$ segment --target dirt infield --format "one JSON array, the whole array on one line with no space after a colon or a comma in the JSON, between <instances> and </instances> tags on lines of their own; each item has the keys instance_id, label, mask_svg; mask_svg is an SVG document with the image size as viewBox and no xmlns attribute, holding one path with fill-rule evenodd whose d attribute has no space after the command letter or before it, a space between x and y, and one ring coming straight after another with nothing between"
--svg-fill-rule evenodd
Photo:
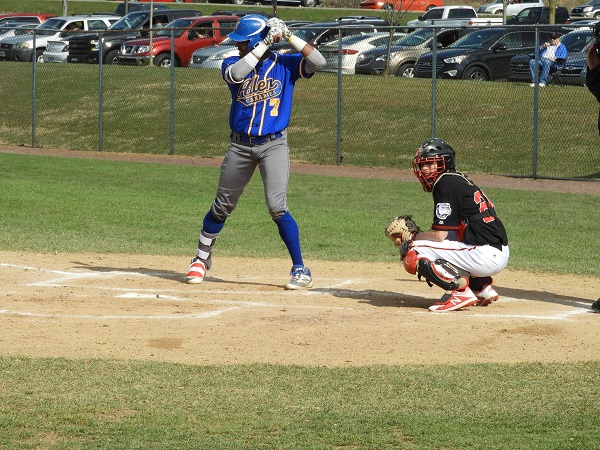
<instances>
[{"instance_id":1,"label":"dirt infield","mask_svg":"<svg viewBox=\"0 0 600 450\"><path fill-rule=\"evenodd\" d=\"M48 357L137 359L195 364L264 363L321 366L359 366L375 364L482 362L559 361L597 360L597 353L591 350L597 339L600 316L589 311L599 280L562 276L550 277L506 270L496 278L501 300L487 307L471 307L464 311L435 314L426 309L441 292L405 274L399 265L386 263L353 264L311 261L316 286L306 292L285 291L287 260L247 260L240 258L218 258L205 283L195 287L182 282L188 262L180 258L121 255L39 254L0 252L1 281L0 336L3 354Z\"/></svg>"},{"instance_id":2,"label":"dirt infield","mask_svg":"<svg viewBox=\"0 0 600 450\"><path fill-rule=\"evenodd\" d=\"M135 359L193 364L264 363L319 366L361 366L373 364L425 364L465 362L582 361L599 359L593 347L597 340L600 315L592 313L589 306L599 295L600 278L544 275L506 270L495 278L501 300L488 307L471 307L463 311L437 314L426 310L442 293L404 272L399 263L336 263L308 260L316 283L310 291L285 291L282 287L287 281L288 260L262 260L218 257L205 283L196 287L183 283L187 259L157 256L78 254L43 254L0 252L0 338L2 354L47 357ZM600 183L519 180L489 177L475 179L482 187L499 186L515 189L539 189L600 194ZM221 160L88 153L53 150L1 147L0 152L46 154L56 156L137 160L219 166ZM408 171L335 168L328 169L341 176L413 177ZM293 171L325 174L326 168L295 165Z\"/></svg>"}]
</instances>

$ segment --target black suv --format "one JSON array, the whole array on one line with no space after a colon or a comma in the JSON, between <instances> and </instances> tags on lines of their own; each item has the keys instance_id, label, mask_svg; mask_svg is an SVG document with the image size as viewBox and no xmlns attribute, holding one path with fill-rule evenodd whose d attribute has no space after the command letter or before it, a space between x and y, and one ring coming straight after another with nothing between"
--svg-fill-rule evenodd
<instances>
[{"instance_id":1,"label":"black suv","mask_svg":"<svg viewBox=\"0 0 600 450\"><path fill-rule=\"evenodd\" d=\"M495 28L482 27L461 38L446 48L436 51L436 78L474 80L478 81L489 80L508 79L511 57L521 53L533 53L535 45L535 29L503 27ZM432 53L428 52L422 55L417 61L414 74L416 77L427 78L432 76ZM540 30L540 42L546 42L552 32L557 32L556 28Z\"/></svg>"},{"instance_id":2,"label":"black suv","mask_svg":"<svg viewBox=\"0 0 600 450\"><path fill-rule=\"evenodd\" d=\"M136 11L128 14L115 23L102 34L102 64L113 64L120 50L121 44L128 40L144 37L148 37L149 29L153 28L150 22L151 11ZM70 63L99 63L99 56L100 34L87 34L74 36L68 40L69 44L69 53L66 60ZM201 11L188 9L170 9L166 10L154 10L152 14L154 23L159 22L165 24L172 22L176 18L195 16L202 16Z\"/></svg>"},{"instance_id":3,"label":"black suv","mask_svg":"<svg viewBox=\"0 0 600 450\"><path fill-rule=\"evenodd\" d=\"M541 24L549 24L550 7L537 7L530 7L524 9L506 21L506 25L518 25ZM569 16L568 8L563 7L556 7L555 14L555 24L562 24L567 23Z\"/></svg>"},{"instance_id":4,"label":"black suv","mask_svg":"<svg viewBox=\"0 0 600 450\"><path fill-rule=\"evenodd\" d=\"M149 3L128 2L127 7L127 13L125 10L125 3L118 4L114 15L124 16L129 13L139 11L149 11L151 4ZM153 3L153 10L160 10L171 9L167 5L158 3Z\"/></svg>"}]
</instances>

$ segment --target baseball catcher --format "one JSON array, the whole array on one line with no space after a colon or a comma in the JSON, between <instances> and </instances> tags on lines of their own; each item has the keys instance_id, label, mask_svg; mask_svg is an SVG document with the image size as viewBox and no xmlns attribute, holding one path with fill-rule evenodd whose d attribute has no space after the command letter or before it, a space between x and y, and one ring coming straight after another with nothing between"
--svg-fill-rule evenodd
<instances>
[{"instance_id":1,"label":"baseball catcher","mask_svg":"<svg viewBox=\"0 0 600 450\"><path fill-rule=\"evenodd\" d=\"M429 311L438 312L459 310L471 306L487 306L499 298L493 286L492 276L504 269L509 259L508 239L504 227L488 197L464 174L455 170L455 151L441 139L433 138L423 142L416 151L413 161L413 170L425 192L433 192L434 210L433 224L429 230L421 231L410 216L399 216L386 223L385 233L400 250L401 259L406 272L426 279L430 286L436 285L447 291L438 302L430 307Z\"/></svg>"}]
</instances>

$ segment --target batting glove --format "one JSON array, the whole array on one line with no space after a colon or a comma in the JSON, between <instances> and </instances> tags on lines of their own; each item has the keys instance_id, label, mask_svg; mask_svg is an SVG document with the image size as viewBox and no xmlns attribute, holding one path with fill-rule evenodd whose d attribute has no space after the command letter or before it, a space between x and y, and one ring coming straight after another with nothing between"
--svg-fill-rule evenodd
<instances>
[{"instance_id":1,"label":"batting glove","mask_svg":"<svg viewBox=\"0 0 600 450\"><path fill-rule=\"evenodd\" d=\"M268 46L270 46L275 43L281 41L283 34L281 29L277 28L271 28L268 33L267 36L263 39L263 43Z\"/></svg>"}]
</instances>

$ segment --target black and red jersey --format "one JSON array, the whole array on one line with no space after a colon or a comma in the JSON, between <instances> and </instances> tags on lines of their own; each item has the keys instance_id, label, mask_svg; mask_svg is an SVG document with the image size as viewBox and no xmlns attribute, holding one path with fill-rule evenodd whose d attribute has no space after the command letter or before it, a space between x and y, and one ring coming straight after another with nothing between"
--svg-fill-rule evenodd
<instances>
[{"instance_id":1,"label":"black and red jersey","mask_svg":"<svg viewBox=\"0 0 600 450\"><path fill-rule=\"evenodd\" d=\"M495 213L494 206L480 188L475 185L470 179L460 172L446 172L439 176L435 183L432 191L434 203L434 213L432 230L456 231L459 240L469 245L491 245L498 248L503 245L508 245L508 240L505 228L502 222Z\"/></svg>"}]
</instances>

